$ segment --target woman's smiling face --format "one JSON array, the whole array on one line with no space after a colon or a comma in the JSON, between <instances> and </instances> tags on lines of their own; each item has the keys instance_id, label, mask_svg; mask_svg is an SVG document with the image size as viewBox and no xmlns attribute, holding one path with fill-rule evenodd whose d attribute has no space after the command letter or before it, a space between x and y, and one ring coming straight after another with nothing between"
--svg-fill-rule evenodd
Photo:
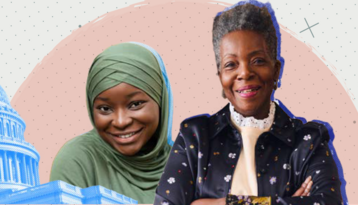
<instances>
[{"instance_id":1,"label":"woman's smiling face","mask_svg":"<svg viewBox=\"0 0 358 205\"><path fill-rule=\"evenodd\" d=\"M94 123L97 130L102 139L112 146L116 150L124 155L131 156L136 154L150 139L154 135L159 123L159 106L153 99L140 89L126 83L121 83L104 91L97 96L94 101L93 108Z\"/></svg>"},{"instance_id":2,"label":"woman's smiling face","mask_svg":"<svg viewBox=\"0 0 358 205\"><path fill-rule=\"evenodd\" d=\"M281 66L280 61L270 58L265 40L260 34L253 31L243 30L245 31L236 31L228 33L222 38L220 46L220 57L221 59L219 76L225 95L235 108L235 110L244 116L252 116L258 119L262 119L268 116L270 104L270 97L274 87L274 81L278 81L280 66Z\"/></svg>"}]
</instances>

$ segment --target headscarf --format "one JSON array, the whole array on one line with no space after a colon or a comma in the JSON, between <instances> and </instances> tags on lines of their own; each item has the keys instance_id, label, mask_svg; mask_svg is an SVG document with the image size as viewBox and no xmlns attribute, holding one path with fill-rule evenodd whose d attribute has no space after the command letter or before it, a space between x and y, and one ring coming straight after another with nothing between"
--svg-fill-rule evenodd
<instances>
[{"instance_id":1,"label":"headscarf","mask_svg":"<svg viewBox=\"0 0 358 205\"><path fill-rule=\"evenodd\" d=\"M162 59L156 51L148 46L140 43L130 42L111 46L96 57L91 67L88 75L86 88L87 100L87 107L92 124L94 125L93 108L94 99L102 92L121 83L127 83L142 90L154 100L160 106L160 121L157 130L152 138L158 139L155 147L150 151L140 155L126 156L122 154L113 148L102 139L95 130L91 131L94 135L98 135L98 140L101 147L105 149L109 156L105 156L112 165L133 185L143 190L155 190L165 166L170 149L173 142L171 138L172 114L173 110L171 89ZM132 187L125 187L127 192Z\"/></svg>"}]
</instances>

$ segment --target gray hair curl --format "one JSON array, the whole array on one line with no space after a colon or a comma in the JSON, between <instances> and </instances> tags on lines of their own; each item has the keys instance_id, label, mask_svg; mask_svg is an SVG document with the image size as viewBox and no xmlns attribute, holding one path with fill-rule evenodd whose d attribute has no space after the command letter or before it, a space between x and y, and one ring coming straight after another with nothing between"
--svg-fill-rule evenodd
<instances>
[{"instance_id":1,"label":"gray hair curl","mask_svg":"<svg viewBox=\"0 0 358 205\"><path fill-rule=\"evenodd\" d=\"M273 60L277 60L277 40L276 31L272 21L271 16L268 10L265 6L261 7L248 3L236 6L217 15L214 20L212 34L213 32L213 44L218 74L220 71L220 61L221 63L220 54L220 43L222 38L227 34L234 31L248 30L256 32L260 34L264 37L266 44L268 48L268 52L270 56Z\"/></svg>"}]
</instances>

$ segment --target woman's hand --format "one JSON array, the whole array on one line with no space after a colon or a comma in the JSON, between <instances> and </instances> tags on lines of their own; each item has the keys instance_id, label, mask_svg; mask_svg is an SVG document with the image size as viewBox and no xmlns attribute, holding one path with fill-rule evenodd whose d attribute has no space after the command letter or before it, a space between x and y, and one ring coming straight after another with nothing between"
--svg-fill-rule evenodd
<instances>
[{"instance_id":1,"label":"woman's hand","mask_svg":"<svg viewBox=\"0 0 358 205\"><path fill-rule=\"evenodd\" d=\"M218 199L199 199L192 202L191 205L225 205L226 203L226 198L220 198Z\"/></svg>"},{"instance_id":2,"label":"woman's hand","mask_svg":"<svg viewBox=\"0 0 358 205\"><path fill-rule=\"evenodd\" d=\"M298 190L294 193L293 197L300 196L308 196L310 195L310 191L313 183L312 178L311 176L307 177L306 179Z\"/></svg>"}]
</instances>

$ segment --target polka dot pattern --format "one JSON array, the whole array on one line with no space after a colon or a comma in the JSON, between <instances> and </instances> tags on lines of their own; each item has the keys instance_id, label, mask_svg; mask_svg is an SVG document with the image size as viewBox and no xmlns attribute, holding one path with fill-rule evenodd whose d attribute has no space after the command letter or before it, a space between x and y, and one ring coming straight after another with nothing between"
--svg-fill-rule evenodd
<instances>
[{"instance_id":1,"label":"polka dot pattern","mask_svg":"<svg viewBox=\"0 0 358 205\"><path fill-rule=\"evenodd\" d=\"M76 25L72 33L63 40L37 64L28 76L24 75L25 80L12 99L12 105L19 113L26 123L25 139L33 144L39 152L41 157L40 168L41 184L48 182L52 161L59 149L66 141L91 129L85 103L85 83L88 70L95 56L110 45L128 41L138 41L149 45L159 52L165 63L174 94L174 109L173 136L177 135L180 122L187 117L203 113L214 113L228 102L221 97L221 88L220 83L216 75L216 69L211 42L212 19L218 11L223 9L222 4L210 4L204 1L192 2L173 2L167 3L151 1L146 1L126 8L110 12L88 23L84 22ZM347 194L352 202L358 201L358 197L355 198L354 184L358 181L354 176L357 160L352 157L357 143L354 137L358 115L350 96L335 75L340 72L337 66L336 69L315 50L304 42L299 41L293 32L281 25L282 29L282 55L286 61L282 81L282 87L278 89L275 96L279 99L297 116L303 116L308 120L317 119L329 122L334 129L336 139L334 144L344 169L347 182ZM315 23L314 19L307 18L311 25ZM312 28L315 33L319 29L318 25ZM303 24L302 30L308 27ZM43 30L41 36L47 33ZM3 66L10 66L9 62ZM277 13L282 11L278 8Z\"/></svg>"}]
</instances>

